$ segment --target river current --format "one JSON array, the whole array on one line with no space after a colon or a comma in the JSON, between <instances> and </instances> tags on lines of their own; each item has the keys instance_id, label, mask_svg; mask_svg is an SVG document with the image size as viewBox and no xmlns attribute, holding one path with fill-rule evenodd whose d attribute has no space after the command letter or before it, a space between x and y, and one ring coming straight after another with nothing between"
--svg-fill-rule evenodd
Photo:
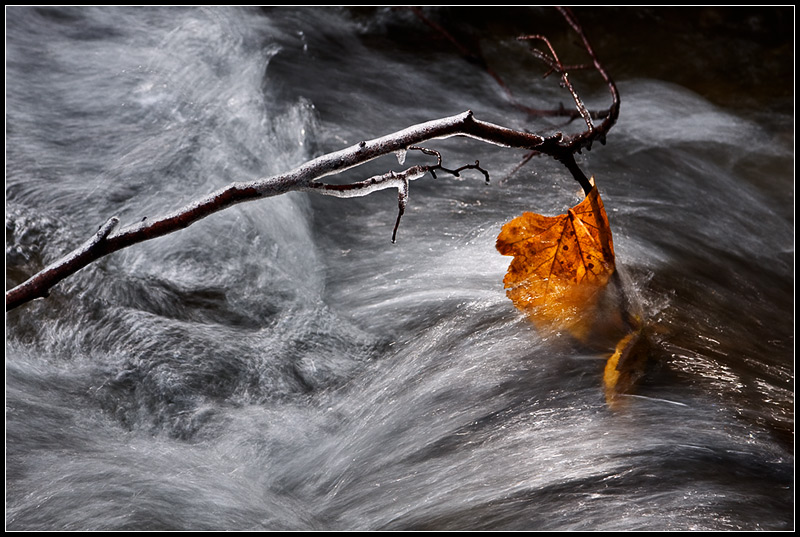
<instances>
[{"instance_id":1,"label":"river current","mask_svg":"<svg viewBox=\"0 0 800 537\"><path fill-rule=\"evenodd\" d=\"M396 244L390 241L398 203L393 190L349 200L294 193L231 207L179 232L114 253L56 286L49 297L17 308L6 315L6 529L14 530L782 530L794 528L794 133L792 9L602 9L576 10L621 93L621 114L607 141L578 158L584 171L595 176L605 203L627 292L656 329L648 373L620 410L609 409L603 397L602 369L611 349L581 346L562 333L539 330L515 309L502 287L510 259L495 251L501 225L526 210L556 215L579 201L578 186L561 165L540 156L519 167L526 153L459 138L430 142L452 169L479 159L492 180L466 169L458 180L445 174L413 182ZM426 8L423 12L386 8L10 8L6 12L6 283L13 286L84 241L111 215L124 224L167 213L225 185L287 171L311 158L421 122L472 110L479 119L539 132L580 129L578 122L530 117L514 105L487 65L526 107L571 106L569 96L515 37L523 33L548 35L569 61L584 62L559 14L541 9ZM431 160L411 152L389 156L344 174L349 181ZM590 109L607 108L609 95L595 74L575 72L573 79ZM483 59L469 61L454 40Z\"/></svg>"}]
</instances>

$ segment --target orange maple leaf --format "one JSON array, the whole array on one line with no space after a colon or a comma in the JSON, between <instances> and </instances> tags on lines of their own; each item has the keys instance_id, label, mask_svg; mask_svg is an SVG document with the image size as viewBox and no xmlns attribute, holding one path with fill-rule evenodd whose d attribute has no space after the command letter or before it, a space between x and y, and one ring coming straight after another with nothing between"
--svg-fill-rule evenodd
<instances>
[{"instance_id":1,"label":"orange maple leaf","mask_svg":"<svg viewBox=\"0 0 800 537\"><path fill-rule=\"evenodd\" d=\"M537 324L545 324L566 329L580 339L590 328L585 321L597 303L599 297L615 270L613 243L607 216L596 185L583 201L563 214L552 217L527 212L504 225L497 239L496 247L501 254L514 256L504 281L508 296L519 310L524 312Z\"/></svg>"},{"instance_id":2,"label":"orange maple leaf","mask_svg":"<svg viewBox=\"0 0 800 537\"><path fill-rule=\"evenodd\" d=\"M526 313L536 325L566 330L584 342L589 334L598 335L597 326L598 318L608 318L612 312L601 308L603 293L616 269L612 237L607 215L595 185L584 200L564 214L552 217L527 212L504 225L497 239L496 247L501 254L514 256L504 280L507 294L517 308ZM630 393L644 373L650 349L650 338L639 317L628 313L624 325L628 333L618 341L614 352L607 361L603 375L606 401L611 408L620 408L621 395Z\"/></svg>"}]
</instances>

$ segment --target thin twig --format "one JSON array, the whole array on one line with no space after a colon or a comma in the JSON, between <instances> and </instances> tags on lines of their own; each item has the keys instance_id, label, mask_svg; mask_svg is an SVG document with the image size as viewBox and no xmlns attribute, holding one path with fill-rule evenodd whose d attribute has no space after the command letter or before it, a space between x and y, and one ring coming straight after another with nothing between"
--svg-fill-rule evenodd
<instances>
[{"instance_id":1,"label":"thin twig","mask_svg":"<svg viewBox=\"0 0 800 537\"><path fill-rule=\"evenodd\" d=\"M556 72L561 76L562 84L571 94L576 104L579 113L586 123L588 131L591 134L594 130L594 126L591 116L574 87L569 80L569 73L566 67L562 64L550 42L545 36L539 35L530 35L517 38L520 40L542 40L550 50L551 58L537 49L531 51L534 55L549 66L550 70L544 75L547 76L552 72Z\"/></svg>"},{"instance_id":2,"label":"thin twig","mask_svg":"<svg viewBox=\"0 0 800 537\"><path fill-rule=\"evenodd\" d=\"M511 104L532 118L547 117L566 117L571 121L581 116L577 110L567 109L561 106L557 109L536 109L521 103L514 95L510 88L497 72L493 70L482 54L479 43L475 45L475 50L470 49L449 32L441 25L427 17L419 7L408 7L412 12L423 22L441 35L455 47L466 60L481 67L493 78L503 91ZM564 66L567 70L572 72L595 67L592 65L581 65L577 66ZM595 119L602 118L605 112L591 112L591 116Z\"/></svg>"},{"instance_id":3,"label":"thin twig","mask_svg":"<svg viewBox=\"0 0 800 537\"><path fill-rule=\"evenodd\" d=\"M606 83L612 98L612 103L602 124L596 127L594 136L599 140L601 144L605 144L607 134L616 122L619 116L620 102L619 92L614 82L600 61L584 31L571 9L563 7L557 7L559 11L580 38L583 46L591 59L596 71L599 73ZM591 144L587 147L591 149Z\"/></svg>"}]
</instances>

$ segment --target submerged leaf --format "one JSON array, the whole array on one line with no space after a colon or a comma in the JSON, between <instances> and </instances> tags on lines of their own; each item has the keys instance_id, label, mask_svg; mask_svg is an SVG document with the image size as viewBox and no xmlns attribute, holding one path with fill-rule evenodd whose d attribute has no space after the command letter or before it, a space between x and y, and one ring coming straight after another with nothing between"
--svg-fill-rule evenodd
<instances>
[{"instance_id":1,"label":"submerged leaf","mask_svg":"<svg viewBox=\"0 0 800 537\"><path fill-rule=\"evenodd\" d=\"M608 220L596 185L583 201L564 214L552 217L527 212L504 225L495 245L501 254L514 256L504 281L508 297L536 323L567 329L580 339L588 329L585 314L594 308L615 269L613 244Z\"/></svg>"},{"instance_id":2,"label":"submerged leaf","mask_svg":"<svg viewBox=\"0 0 800 537\"><path fill-rule=\"evenodd\" d=\"M647 364L651 346L647 331L644 328L631 332L618 342L614 353L607 361L603 375L606 403L613 408L617 408L620 403L620 396L631 392L640 379L644 374Z\"/></svg>"}]
</instances>

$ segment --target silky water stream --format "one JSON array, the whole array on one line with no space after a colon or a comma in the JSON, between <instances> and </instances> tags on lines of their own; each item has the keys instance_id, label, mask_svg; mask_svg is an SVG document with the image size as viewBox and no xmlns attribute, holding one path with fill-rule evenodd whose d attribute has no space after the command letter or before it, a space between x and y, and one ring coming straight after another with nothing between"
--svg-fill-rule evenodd
<instances>
[{"instance_id":1,"label":"silky water stream","mask_svg":"<svg viewBox=\"0 0 800 537\"><path fill-rule=\"evenodd\" d=\"M509 262L493 246L501 225L526 210L555 215L578 201L576 185L561 166L540 157L517 169L525 154L461 139L431 142L451 168L479 160L493 175L489 186L479 174L415 181L396 245L390 242L397 195L388 191L349 201L291 194L230 208L183 231L115 253L60 284L48 298L15 309L6 316L6 528L14 530L356 530L579 530L792 529L794 525L794 252L793 113L790 46L758 24L776 23L772 10L726 20L727 11L579 10L622 95L622 114L608 141L579 160L601 187L627 289L657 329L648 374L621 411L605 405L600 374L608 351L586 349L564 334L539 332L507 300L501 283ZM223 185L285 171L315 156L422 121L473 109L479 118L524 129L574 128L531 119L513 107L495 79L413 11L400 9L7 8L6 281L13 285L78 244L113 214L126 223L165 213ZM514 38L521 33L545 33L561 48L574 41L556 13L524 9L427 9L424 16L464 44L479 35L484 59L526 105L545 108L570 100ZM401 154L348 173L350 180L400 167ZM647 45L677 20L688 20L666 49ZM595 79L583 95L590 107L607 107L607 95ZM714 77L735 57L738 73ZM713 31L746 22L748 31Z\"/></svg>"}]
</instances>

